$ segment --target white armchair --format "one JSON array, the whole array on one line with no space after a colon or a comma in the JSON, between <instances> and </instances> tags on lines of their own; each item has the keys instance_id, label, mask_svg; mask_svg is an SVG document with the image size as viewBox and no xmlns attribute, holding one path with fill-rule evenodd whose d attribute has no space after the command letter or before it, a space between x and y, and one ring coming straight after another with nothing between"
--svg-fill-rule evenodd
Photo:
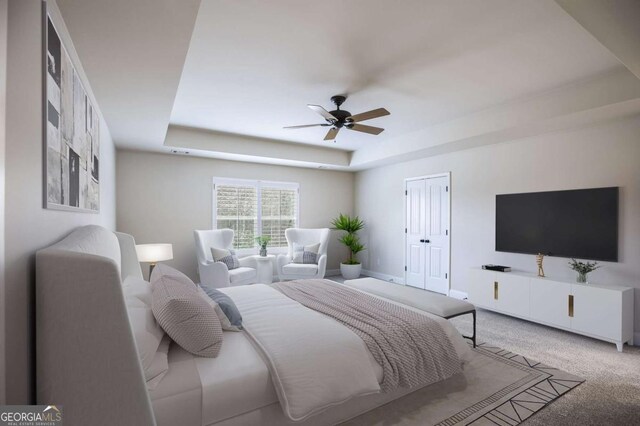
<instances>
[{"instance_id":1,"label":"white armchair","mask_svg":"<svg viewBox=\"0 0 640 426\"><path fill-rule=\"evenodd\" d=\"M211 248L227 249L232 248L234 235L234 231L230 229L222 229L220 230L195 230L194 233L200 282L216 288L250 284L257 282L257 262L255 258L250 256L249 257L239 258L240 267L235 269L229 270L226 264L222 262L215 262L211 252Z\"/></svg>"},{"instance_id":2,"label":"white armchair","mask_svg":"<svg viewBox=\"0 0 640 426\"><path fill-rule=\"evenodd\" d=\"M290 228L285 230L285 235L288 245L288 253L279 255L277 259L277 270L280 281L297 279L324 278L326 270L329 233L329 228L312 229ZM320 247L318 253L318 264L307 264L293 263L293 245L311 245L320 243Z\"/></svg>"}]
</instances>

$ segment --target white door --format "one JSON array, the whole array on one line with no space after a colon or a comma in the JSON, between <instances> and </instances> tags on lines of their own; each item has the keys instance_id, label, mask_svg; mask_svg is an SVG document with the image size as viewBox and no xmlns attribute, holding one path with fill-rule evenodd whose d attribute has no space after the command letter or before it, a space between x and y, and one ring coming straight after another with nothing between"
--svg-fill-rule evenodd
<instances>
[{"instance_id":1,"label":"white door","mask_svg":"<svg viewBox=\"0 0 640 426\"><path fill-rule=\"evenodd\" d=\"M449 175L436 177L407 181L406 186L407 211L406 226L406 284L413 286L448 295L449 284Z\"/></svg>"},{"instance_id":2,"label":"white door","mask_svg":"<svg viewBox=\"0 0 640 426\"><path fill-rule=\"evenodd\" d=\"M449 198L448 190L449 182L449 176L441 176L443 177L430 178L426 179L427 211L427 232L425 236L425 244L427 248L426 259L426 274L425 289L428 290L448 295L449 289Z\"/></svg>"},{"instance_id":3,"label":"white door","mask_svg":"<svg viewBox=\"0 0 640 426\"><path fill-rule=\"evenodd\" d=\"M424 242L424 236L426 232L426 187L424 179L423 180L407 181L406 187L406 284L412 286L420 288L424 288L425 282L425 258L426 248Z\"/></svg>"}]
</instances>

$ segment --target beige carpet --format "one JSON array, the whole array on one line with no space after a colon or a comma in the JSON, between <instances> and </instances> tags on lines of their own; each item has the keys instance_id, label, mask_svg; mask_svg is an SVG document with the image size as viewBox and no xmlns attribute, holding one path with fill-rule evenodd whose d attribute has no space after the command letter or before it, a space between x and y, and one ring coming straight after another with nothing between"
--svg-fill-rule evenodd
<instances>
[{"instance_id":1,"label":"beige carpet","mask_svg":"<svg viewBox=\"0 0 640 426\"><path fill-rule=\"evenodd\" d=\"M526 356L584 378L586 382L555 401L523 423L523 426L623 426L640 425L640 346L630 347L625 344L623 353L617 352L615 345L567 332L483 310L478 310L478 332L479 340ZM460 316L451 320L462 331L466 333L471 329L471 320Z\"/></svg>"},{"instance_id":2,"label":"beige carpet","mask_svg":"<svg viewBox=\"0 0 640 426\"><path fill-rule=\"evenodd\" d=\"M350 426L424 425L445 426L459 426L472 424L477 426L494 425L515 426L544 408L550 403L581 384L583 380L578 377L531 360L514 353L489 345L481 345L473 351L471 362L466 363L463 373L445 381L425 388L364 414L343 424Z\"/></svg>"}]
</instances>

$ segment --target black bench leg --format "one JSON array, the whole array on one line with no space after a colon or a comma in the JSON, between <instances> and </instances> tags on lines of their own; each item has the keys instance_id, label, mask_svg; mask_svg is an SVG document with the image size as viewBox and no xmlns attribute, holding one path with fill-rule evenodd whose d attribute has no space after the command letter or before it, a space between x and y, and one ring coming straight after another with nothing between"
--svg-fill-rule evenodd
<instances>
[{"instance_id":1,"label":"black bench leg","mask_svg":"<svg viewBox=\"0 0 640 426\"><path fill-rule=\"evenodd\" d=\"M473 319L473 333L472 337L473 347L476 348L476 311L475 309L472 313Z\"/></svg>"},{"instance_id":2,"label":"black bench leg","mask_svg":"<svg viewBox=\"0 0 640 426\"><path fill-rule=\"evenodd\" d=\"M476 310L474 309L475 310L460 313L452 316L446 317L443 318L448 319L449 319L462 315L472 314L473 318L473 334L472 336L468 336L462 335L463 338L471 340L473 344L473 347L476 348Z\"/></svg>"}]
</instances>

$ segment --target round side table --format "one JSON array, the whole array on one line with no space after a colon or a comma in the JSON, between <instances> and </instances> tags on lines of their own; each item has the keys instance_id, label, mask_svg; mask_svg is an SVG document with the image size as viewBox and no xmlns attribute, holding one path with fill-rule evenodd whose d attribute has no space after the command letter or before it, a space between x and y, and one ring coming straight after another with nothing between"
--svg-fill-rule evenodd
<instances>
[{"instance_id":1,"label":"round side table","mask_svg":"<svg viewBox=\"0 0 640 426\"><path fill-rule=\"evenodd\" d=\"M274 255L260 256L255 256L257 263L257 282L264 284L271 284L273 281L273 273L275 260L276 256Z\"/></svg>"}]
</instances>

